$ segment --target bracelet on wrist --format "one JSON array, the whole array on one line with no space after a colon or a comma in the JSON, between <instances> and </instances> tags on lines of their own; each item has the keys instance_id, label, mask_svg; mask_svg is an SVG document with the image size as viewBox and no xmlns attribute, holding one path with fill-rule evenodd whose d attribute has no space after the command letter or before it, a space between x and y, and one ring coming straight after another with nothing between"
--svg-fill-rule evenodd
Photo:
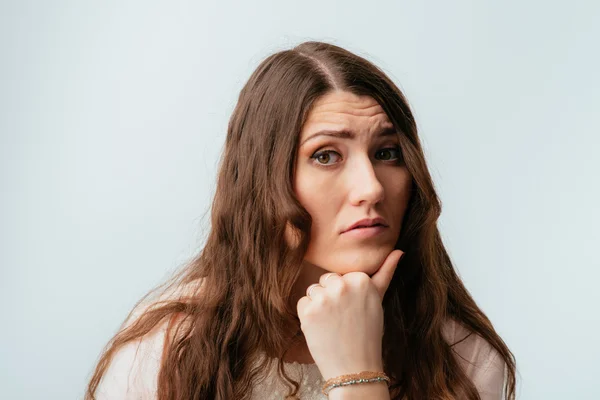
<instances>
[{"instance_id":1,"label":"bracelet on wrist","mask_svg":"<svg viewBox=\"0 0 600 400\"><path fill-rule=\"evenodd\" d=\"M335 388L340 387L357 384L384 382L389 386L390 378L386 374L382 372L363 371L359 373L343 375L333 378L328 379L324 384L322 388L323 394L328 395L331 390Z\"/></svg>"}]
</instances>

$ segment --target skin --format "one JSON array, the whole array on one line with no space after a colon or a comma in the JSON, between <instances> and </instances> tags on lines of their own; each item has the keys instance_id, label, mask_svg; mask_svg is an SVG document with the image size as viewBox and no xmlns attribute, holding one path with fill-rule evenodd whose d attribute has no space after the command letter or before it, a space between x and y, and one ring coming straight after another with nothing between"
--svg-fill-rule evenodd
<instances>
[{"instance_id":1,"label":"skin","mask_svg":"<svg viewBox=\"0 0 600 400\"><path fill-rule=\"evenodd\" d=\"M324 378L367 370L382 371L381 342L383 331L383 313L381 301L403 252L394 248L401 230L401 223L410 198L412 179L402 160L397 135L379 136L380 131L394 128L387 115L375 99L342 91L334 91L323 96L315 102L301 133L294 176L294 190L298 200L312 216L311 241L291 300L295 302L306 342L289 350L286 360L317 364ZM360 219L383 217L388 226L376 237L361 238L341 232ZM347 391L362 396L365 390L376 398L386 398L387 392L383 384L337 388L330 393L337 396ZM314 135L323 129L332 130L351 130L354 134L354 138L344 138ZM312 290L310 297L306 296L307 287L316 283L321 283ZM292 244L294 235L291 229L286 233Z\"/></svg>"},{"instance_id":2,"label":"skin","mask_svg":"<svg viewBox=\"0 0 600 400\"><path fill-rule=\"evenodd\" d=\"M315 284L309 296L304 296L298 301L297 308L302 330L309 349L325 381L343 375L366 371L383 372L382 349L383 323L382 299L388 287L403 251L394 250L388 256L377 272L370 277L363 272L350 272L343 275L328 273L321 276L319 284ZM373 384L333 389L329 399L361 399L365 398L386 400L390 398L385 384Z\"/></svg>"},{"instance_id":3,"label":"skin","mask_svg":"<svg viewBox=\"0 0 600 400\"><path fill-rule=\"evenodd\" d=\"M377 271L394 247L401 229L401 223L409 201L412 182L411 176L403 162L391 161L401 155L398 151L385 149L400 147L397 136L378 137L377 134L385 128L394 128L387 115L375 99L343 91L334 91L323 96L315 102L301 132L294 176L294 190L298 199L312 217L311 241L304 259L303 271L297 285L293 302L302 296L309 285L318 281L319 277L326 272L346 273L354 271L361 271L369 275ZM339 232L359 220L377 216L383 217L389 226L382 235L374 238L362 239L353 238ZM349 129L356 134L354 139L312 135L324 129L333 130ZM337 153L322 154L319 158L311 158L325 150L331 150ZM293 241L293 232L288 232L288 238Z\"/></svg>"}]
</instances>

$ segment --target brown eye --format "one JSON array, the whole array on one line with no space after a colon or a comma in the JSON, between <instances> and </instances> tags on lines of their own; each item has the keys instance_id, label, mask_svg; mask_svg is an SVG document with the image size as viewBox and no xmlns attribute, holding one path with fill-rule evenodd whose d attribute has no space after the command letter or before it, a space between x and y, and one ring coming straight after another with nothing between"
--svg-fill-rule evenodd
<instances>
[{"instance_id":1,"label":"brown eye","mask_svg":"<svg viewBox=\"0 0 600 400\"><path fill-rule=\"evenodd\" d=\"M379 150L376 155L377 158L386 161L397 160L399 157L399 149L397 148L384 148L386 149Z\"/></svg>"},{"instance_id":2,"label":"brown eye","mask_svg":"<svg viewBox=\"0 0 600 400\"><path fill-rule=\"evenodd\" d=\"M327 153L326 153L319 155L317 158L318 161L322 163L327 164L330 159L330 155Z\"/></svg>"},{"instance_id":3,"label":"brown eye","mask_svg":"<svg viewBox=\"0 0 600 400\"><path fill-rule=\"evenodd\" d=\"M326 150L313 154L312 158L316 160L319 165L325 166L329 166L335 163L330 163L331 159L332 161L332 156L339 155L337 152L330 150Z\"/></svg>"}]
</instances>

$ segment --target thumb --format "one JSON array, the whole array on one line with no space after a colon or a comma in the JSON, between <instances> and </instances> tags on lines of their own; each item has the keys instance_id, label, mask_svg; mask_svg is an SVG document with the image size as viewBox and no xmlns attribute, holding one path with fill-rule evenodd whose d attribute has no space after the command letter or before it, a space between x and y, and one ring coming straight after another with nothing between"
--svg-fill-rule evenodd
<instances>
[{"instance_id":1,"label":"thumb","mask_svg":"<svg viewBox=\"0 0 600 400\"><path fill-rule=\"evenodd\" d=\"M401 250L393 250L387 257L377 272L371 276L371 280L376 287L380 296L383 300L384 295L388 288L397 266L400 259L405 253Z\"/></svg>"}]
</instances>

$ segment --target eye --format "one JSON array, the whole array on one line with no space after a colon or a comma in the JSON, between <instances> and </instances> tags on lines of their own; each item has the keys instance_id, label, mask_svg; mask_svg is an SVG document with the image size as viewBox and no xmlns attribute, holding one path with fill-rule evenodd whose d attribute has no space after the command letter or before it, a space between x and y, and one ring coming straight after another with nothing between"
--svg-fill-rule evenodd
<instances>
[{"instance_id":1,"label":"eye","mask_svg":"<svg viewBox=\"0 0 600 400\"><path fill-rule=\"evenodd\" d=\"M399 159L400 149L398 148L386 148L379 150L376 154L376 158L380 157L379 159L386 161L397 160Z\"/></svg>"},{"instance_id":2,"label":"eye","mask_svg":"<svg viewBox=\"0 0 600 400\"><path fill-rule=\"evenodd\" d=\"M341 156L336 152L332 150L323 150L325 151L318 152L314 154L310 158L317 160L317 164L325 166L333 165L332 164L328 162L332 160L332 155Z\"/></svg>"}]
</instances>

